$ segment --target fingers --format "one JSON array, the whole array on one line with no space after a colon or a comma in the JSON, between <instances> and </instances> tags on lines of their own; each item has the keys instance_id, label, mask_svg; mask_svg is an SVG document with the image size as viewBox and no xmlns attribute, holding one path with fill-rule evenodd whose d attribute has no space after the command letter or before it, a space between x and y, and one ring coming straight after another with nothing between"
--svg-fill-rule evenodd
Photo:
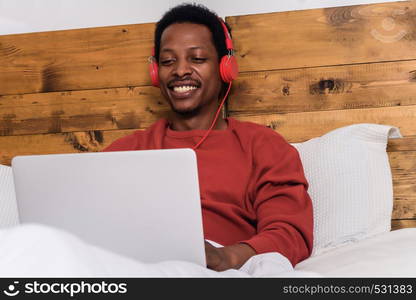
<instances>
[{"instance_id":1,"label":"fingers","mask_svg":"<svg viewBox=\"0 0 416 300\"><path fill-rule=\"evenodd\" d=\"M205 251L207 267L214 270L220 265L221 265L222 259L220 252L217 248L211 245L210 243L206 242L205 243Z\"/></svg>"}]
</instances>

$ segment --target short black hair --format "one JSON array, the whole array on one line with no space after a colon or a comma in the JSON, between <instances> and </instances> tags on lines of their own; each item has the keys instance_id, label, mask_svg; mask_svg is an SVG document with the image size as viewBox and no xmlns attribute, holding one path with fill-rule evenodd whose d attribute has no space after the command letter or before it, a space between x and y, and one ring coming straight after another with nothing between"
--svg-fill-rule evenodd
<instances>
[{"instance_id":1,"label":"short black hair","mask_svg":"<svg viewBox=\"0 0 416 300\"><path fill-rule=\"evenodd\" d=\"M225 55L227 55L228 51L226 47L224 30L220 22L218 15L204 6L199 4L193 4L186 3L179 5L172 8L166 12L156 25L154 37L154 43L155 57L156 61L159 61L160 45L162 33L169 26L176 23L189 23L205 25L211 31L213 40L218 56L219 60ZM226 24L226 25L231 36L231 28Z\"/></svg>"}]
</instances>

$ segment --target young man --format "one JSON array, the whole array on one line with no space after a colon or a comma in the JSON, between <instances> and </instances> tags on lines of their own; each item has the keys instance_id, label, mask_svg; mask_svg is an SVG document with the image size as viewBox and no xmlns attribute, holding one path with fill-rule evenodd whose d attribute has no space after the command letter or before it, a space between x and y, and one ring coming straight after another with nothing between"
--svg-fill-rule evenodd
<instances>
[{"instance_id":1,"label":"young man","mask_svg":"<svg viewBox=\"0 0 416 300\"><path fill-rule=\"evenodd\" d=\"M172 112L168 120L159 120L148 129L122 138L111 144L105 151L115 151L178 148L193 148L201 142L195 150L197 154L205 239L224 245L217 248L206 242L207 267L219 271L240 267L253 255L269 252L278 252L289 259L293 265L308 257L312 250L312 204L307 192L308 187L297 151L278 134L266 127L247 122L240 122L232 118L220 118L214 123L226 86L220 73L220 59L228 53L226 42L226 32L221 21L216 14L201 6L185 4L175 7L166 13L158 23L156 28L154 56L158 71L157 79L162 94L171 107ZM207 130L215 123L212 131Z\"/></svg>"}]
</instances>

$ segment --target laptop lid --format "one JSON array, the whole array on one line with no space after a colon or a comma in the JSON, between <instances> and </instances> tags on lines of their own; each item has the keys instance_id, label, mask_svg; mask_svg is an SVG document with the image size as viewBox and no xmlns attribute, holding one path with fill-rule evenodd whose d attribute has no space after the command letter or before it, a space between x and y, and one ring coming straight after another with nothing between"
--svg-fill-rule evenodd
<instances>
[{"instance_id":1,"label":"laptop lid","mask_svg":"<svg viewBox=\"0 0 416 300\"><path fill-rule=\"evenodd\" d=\"M20 222L25 223L39 223L59 228L75 234L87 242L144 262L152 263L167 260L185 260L205 266L205 256L201 209L196 156L192 149L171 149L169 150L152 150L88 153L23 156L17 156L12 160L12 164Z\"/></svg>"}]
</instances>

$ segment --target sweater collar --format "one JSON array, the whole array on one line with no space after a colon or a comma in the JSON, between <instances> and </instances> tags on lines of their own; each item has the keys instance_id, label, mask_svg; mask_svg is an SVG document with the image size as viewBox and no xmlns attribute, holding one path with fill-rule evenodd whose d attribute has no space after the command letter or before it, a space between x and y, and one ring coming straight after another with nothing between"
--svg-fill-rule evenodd
<instances>
[{"instance_id":1,"label":"sweater collar","mask_svg":"<svg viewBox=\"0 0 416 300\"><path fill-rule=\"evenodd\" d=\"M204 136L208 130L204 130L198 129L195 130L177 131L171 129L167 120L166 121L166 136L170 137L179 138L200 137ZM231 118L224 118L227 123L227 128L223 130L212 130L209 135L210 136L223 135L231 131L233 126L234 120Z\"/></svg>"}]
</instances>

